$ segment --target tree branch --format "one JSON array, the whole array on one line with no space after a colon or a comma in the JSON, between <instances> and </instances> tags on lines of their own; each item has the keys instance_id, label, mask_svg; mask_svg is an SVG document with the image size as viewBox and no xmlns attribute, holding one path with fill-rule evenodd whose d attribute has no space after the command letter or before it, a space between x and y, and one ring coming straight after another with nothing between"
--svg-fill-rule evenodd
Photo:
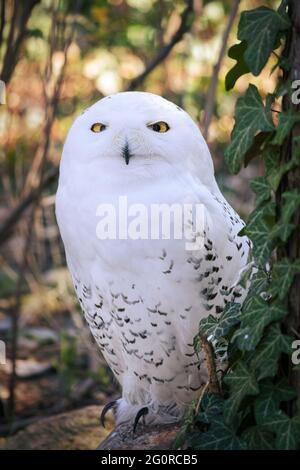
<instances>
[{"instance_id":1,"label":"tree branch","mask_svg":"<svg viewBox=\"0 0 300 470\"><path fill-rule=\"evenodd\" d=\"M26 231L27 229L24 251L18 275L18 279L16 284L15 303L12 313L12 330L11 349L12 371L10 375L9 386L8 413L9 425L12 425L15 411L15 389L17 380L16 369L16 364L18 349L19 320L22 296L22 287L26 272L28 260L28 254L32 238L35 214L39 203L44 182L43 177L48 154L51 129L60 93L65 67L67 60L67 55L68 49L72 41L75 29L73 22L70 32L67 36L64 49L64 61L57 79L54 84L54 88L50 98L47 94L46 121L44 128L44 136L40 158L36 171L37 182L34 186L35 192L33 201L29 218L26 221ZM52 19L51 27L56 31L58 16L55 14ZM81 5L81 0L77 0L76 5L78 9ZM52 54L55 48L50 48L51 59L52 61ZM58 40L58 35L54 35L54 41ZM57 4L56 11L58 10L60 4ZM51 110L50 116L47 114Z\"/></svg>"},{"instance_id":2,"label":"tree branch","mask_svg":"<svg viewBox=\"0 0 300 470\"><path fill-rule=\"evenodd\" d=\"M175 45L180 42L184 35L189 30L190 26L190 15L194 12L193 5L193 0L186 0L186 7L181 15L181 19L180 24L177 30L172 37L170 41L161 48L156 56L146 66L144 71L139 75L131 81L127 88L127 91L134 90L140 86L151 72L169 55Z\"/></svg>"},{"instance_id":3,"label":"tree branch","mask_svg":"<svg viewBox=\"0 0 300 470\"><path fill-rule=\"evenodd\" d=\"M3 39L3 35L5 23L5 0L1 0L0 9L0 47L1 49Z\"/></svg>"},{"instance_id":4,"label":"tree branch","mask_svg":"<svg viewBox=\"0 0 300 470\"><path fill-rule=\"evenodd\" d=\"M13 10L7 42L7 45L0 77L7 85L10 80L17 62L21 46L26 34L27 23L34 7L41 1L39 0L29 0L25 2L20 2L15 0L13 6ZM4 14L4 7L1 11L2 15ZM1 20L1 27L2 25L2 18Z\"/></svg>"},{"instance_id":5,"label":"tree branch","mask_svg":"<svg viewBox=\"0 0 300 470\"><path fill-rule=\"evenodd\" d=\"M6 241L9 237L16 224L19 220L23 214L29 207L39 196L39 188L34 188L26 195L12 211L4 222L0 227L0 245ZM53 182L55 181L58 175L58 169L54 168L47 173L43 179L41 185L42 190L49 186Z\"/></svg>"},{"instance_id":6,"label":"tree branch","mask_svg":"<svg viewBox=\"0 0 300 470\"><path fill-rule=\"evenodd\" d=\"M64 73L67 60L67 53L73 39L75 30L73 24L64 44L64 61L59 74L56 80L51 96L45 92L45 110L46 108L45 117L46 121L43 132L43 138L37 150L30 170L28 174L22 198L18 204L0 226L0 245L7 240L15 226L18 222L26 209L39 198L40 192L51 184L55 180L58 175L58 169L52 169L43 179L43 171L42 166L46 163L49 146L50 136L53 123L56 113L57 106L63 81ZM46 66L45 77L45 81L50 81L49 73L49 64L52 60L52 54L56 47L53 43L58 40L58 36L51 38L50 45L50 56ZM74 10L69 13L75 13L79 11L83 0L77 0ZM57 15L53 11L53 21L57 22ZM55 32L56 28L53 23L51 30Z\"/></svg>"},{"instance_id":7,"label":"tree branch","mask_svg":"<svg viewBox=\"0 0 300 470\"><path fill-rule=\"evenodd\" d=\"M214 66L213 73L207 95L204 111L204 117L203 124L204 128L203 133L204 138L207 139L209 134L209 128L212 118L215 101L216 92L218 81L219 74L222 63L225 53L227 49L227 45L231 29L233 25L238 9L241 0L234 0L232 4L231 10L229 15L227 24L223 33L222 40L222 44L219 53L218 60Z\"/></svg>"},{"instance_id":8,"label":"tree branch","mask_svg":"<svg viewBox=\"0 0 300 470\"><path fill-rule=\"evenodd\" d=\"M208 381L207 388L208 391L214 393L220 393L220 386L217 374L216 366L214 356L214 351L212 345L204 335L200 335L200 340L206 357L207 363L207 367L209 379Z\"/></svg>"}]
</instances>

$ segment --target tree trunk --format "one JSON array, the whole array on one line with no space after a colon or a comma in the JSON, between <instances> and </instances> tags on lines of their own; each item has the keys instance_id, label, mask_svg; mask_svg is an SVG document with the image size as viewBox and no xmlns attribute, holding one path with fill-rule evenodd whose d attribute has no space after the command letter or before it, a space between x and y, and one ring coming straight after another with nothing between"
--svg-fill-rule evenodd
<instances>
[{"instance_id":1,"label":"tree trunk","mask_svg":"<svg viewBox=\"0 0 300 470\"><path fill-rule=\"evenodd\" d=\"M290 70L284 73L284 81L291 86L292 82L296 80L300 80L300 0L290 0L289 13L292 23L291 33L284 52L282 53L288 58L290 65ZM289 311L288 316L285 323L287 330L291 335L300 337L300 275L296 275L292 287L289 293L288 303ZM293 262L300 258L300 209L299 206L291 222L297 226L290 238L287 246L279 252L279 257L287 256ZM281 165L290 160L294 151L300 152L300 122L294 126L291 134L282 147L281 154ZM299 165L284 176L277 195L279 201L282 205L282 193L300 188L300 167ZM300 105L292 102L292 92L296 90L291 89L291 93L287 94L283 99L283 111L292 108L300 112ZM294 366L289 364L291 382L297 390L298 397L300 397L300 372L292 370Z\"/></svg>"}]
</instances>

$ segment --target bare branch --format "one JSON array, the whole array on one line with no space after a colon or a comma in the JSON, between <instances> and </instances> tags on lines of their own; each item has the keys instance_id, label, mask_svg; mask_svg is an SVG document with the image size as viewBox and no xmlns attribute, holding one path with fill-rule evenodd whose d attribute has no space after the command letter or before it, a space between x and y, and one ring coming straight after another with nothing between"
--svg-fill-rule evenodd
<instances>
[{"instance_id":1,"label":"bare branch","mask_svg":"<svg viewBox=\"0 0 300 470\"><path fill-rule=\"evenodd\" d=\"M207 139L209 135L209 128L212 118L215 101L216 92L218 81L219 74L222 63L225 53L227 49L227 45L230 33L240 4L240 0L234 0L232 4L231 10L229 15L227 24L223 33L222 40L222 44L219 53L218 60L214 66L213 73L207 95L204 111L204 117L203 124L204 128L203 133L204 138Z\"/></svg>"},{"instance_id":2,"label":"bare branch","mask_svg":"<svg viewBox=\"0 0 300 470\"><path fill-rule=\"evenodd\" d=\"M0 227L0 244L4 243L8 239L16 224L20 219L23 214L30 206L39 196L39 188L34 188L24 197L12 211L4 222ZM58 173L58 169L56 168L49 171L42 180L41 187L42 191L57 179Z\"/></svg>"},{"instance_id":3,"label":"bare branch","mask_svg":"<svg viewBox=\"0 0 300 470\"><path fill-rule=\"evenodd\" d=\"M29 171L22 198L0 227L0 245L7 240L26 209L39 198L41 191L52 183L56 178L58 174L58 169L52 169L43 179L43 173L42 168L47 159L51 130L55 118L57 106L63 81L65 68L67 60L67 56L68 50L72 42L74 35L74 23L64 43L64 60L59 75L56 80L51 97L45 93L46 107L46 111L45 116L46 120L43 132L43 138L36 152ZM45 76L49 79L49 63L53 60L50 58L46 66ZM81 8L81 1L77 0L75 13ZM55 49L54 45L50 46L50 52L51 56ZM55 29L53 24L51 29ZM55 18L56 22L56 16L54 12Z\"/></svg>"},{"instance_id":4,"label":"bare branch","mask_svg":"<svg viewBox=\"0 0 300 470\"><path fill-rule=\"evenodd\" d=\"M132 80L127 88L127 91L134 90L142 84L146 78L170 53L175 45L180 42L184 35L189 30L190 26L190 15L194 12L193 5L193 0L186 0L186 7L181 15L181 19L180 24L177 30L174 34L171 39L167 44L163 45L156 56L146 65L145 69L142 73Z\"/></svg>"},{"instance_id":5,"label":"bare branch","mask_svg":"<svg viewBox=\"0 0 300 470\"><path fill-rule=\"evenodd\" d=\"M1 0L0 7L0 48L2 47L3 35L5 23L5 0Z\"/></svg>"},{"instance_id":6,"label":"bare branch","mask_svg":"<svg viewBox=\"0 0 300 470\"><path fill-rule=\"evenodd\" d=\"M21 303L22 290L25 272L27 264L27 254L30 246L33 229L33 221L37 199L34 206L32 206L29 220L27 226L27 233L25 243L23 258L19 269L17 283L16 282L15 303L11 313L12 318L11 341L11 352L12 370L9 379L9 394L7 416L8 414L9 427L12 423L14 418L15 406L15 389L17 378L16 367L17 361L18 345L19 323L19 318Z\"/></svg>"},{"instance_id":7,"label":"bare branch","mask_svg":"<svg viewBox=\"0 0 300 470\"><path fill-rule=\"evenodd\" d=\"M0 77L7 85L10 80L17 62L21 46L26 34L27 29L27 24L33 9L41 0L29 0L25 2L20 2L16 0L13 3L13 11L10 26L7 42L7 45ZM1 24L2 26L2 19Z\"/></svg>"},{"instance_id":8,"label":"bare branch","mask_svg":"<svg viewBox=\"0 0 300 470\"><path fill-rule=\"evenodd\" d=\"M66 38L64 50L64 62L59 75L54 85L54 89L50 98L50 115L46 114L46 123L44 129L44 138L40 161L36 171L37 181L34 187L36 191L31 209L30 215L26 222L26 228L27 232L23 257L20 267L16 286L15 299L15 304L12 313L12 332L11 349L12 371L10 375L9 386L8 415L10 426L13 422L15 410L15 388L17 380L16 369L16 364L18 348L19 320L22 297L22 288L26 273L28 261L28 254L32 237L35 215L40 199L44 182L43 177L45 166L47 160L48 154L50 136L53 120L55 116L56 109L59 98L61 86L63 80L63 76L67 59L67 52L72 40L75 29L73 23L70 34ZM55 15L52 27L56 27L57 16ZM76 4L77 7L81 6L81 1L78 0ZM55 48L50 48L51 55ZM49 111L47 107L46 113Z\"/></svg>"}]
</instances>

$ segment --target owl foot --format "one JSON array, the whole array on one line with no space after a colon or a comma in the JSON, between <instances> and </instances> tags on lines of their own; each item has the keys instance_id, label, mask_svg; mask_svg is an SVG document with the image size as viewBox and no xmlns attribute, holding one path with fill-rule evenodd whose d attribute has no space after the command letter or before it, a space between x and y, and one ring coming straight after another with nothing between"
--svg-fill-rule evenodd
<instances>
[{"instance_id":1,"label":"owl foot","mask_svg":"<svg viewBox=\"0 0 300 470\"><path fill-rule=\"evenodd\" d=\"M133 429L133 433L137 432L136 431L136 429L140 419L146 415L147 415L149 411L148 407L144 407L140 409L136 415L134 422Z\"/></svg>"},{"instance_id":2,"label":"owl foot","mask_svg":"<svg viewBox=\"0 0 300 470\"><path fill-rule=\"evenodd\" d=\"M113 400L105 405L102 410L100 417L100 421L103 427L105 428L105 417L107 413L110 409L115 409L117 405L117 401L119 400Z\"/></svg>"}]
</instances>

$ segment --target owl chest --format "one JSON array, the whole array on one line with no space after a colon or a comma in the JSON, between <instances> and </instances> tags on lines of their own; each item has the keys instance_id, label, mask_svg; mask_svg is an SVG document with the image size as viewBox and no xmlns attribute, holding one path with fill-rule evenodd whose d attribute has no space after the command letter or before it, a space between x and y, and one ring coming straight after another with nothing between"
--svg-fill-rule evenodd
<instances>
[{"instance_id":1,"label":"owl chest","mask_svg":"<svg viewBox=\"0 0 300 470\"><path fill-rule=\"evenodd\" d=\"M192 304L192 296L186 296L185 292L176 290L176 286L170 280L163 285L153 278L151 284L136 278L126 280L112 277L110 282L108 291L98 290L97 299L84 299L82 304L84 312L92 333L97 343L116 376L120 378L129 370L142 380L163 380L167 379L171 381L186 368L191 367L194 362L193 336L196 332L198 320L194 314Z\"/></svg>"}]
</instances>

